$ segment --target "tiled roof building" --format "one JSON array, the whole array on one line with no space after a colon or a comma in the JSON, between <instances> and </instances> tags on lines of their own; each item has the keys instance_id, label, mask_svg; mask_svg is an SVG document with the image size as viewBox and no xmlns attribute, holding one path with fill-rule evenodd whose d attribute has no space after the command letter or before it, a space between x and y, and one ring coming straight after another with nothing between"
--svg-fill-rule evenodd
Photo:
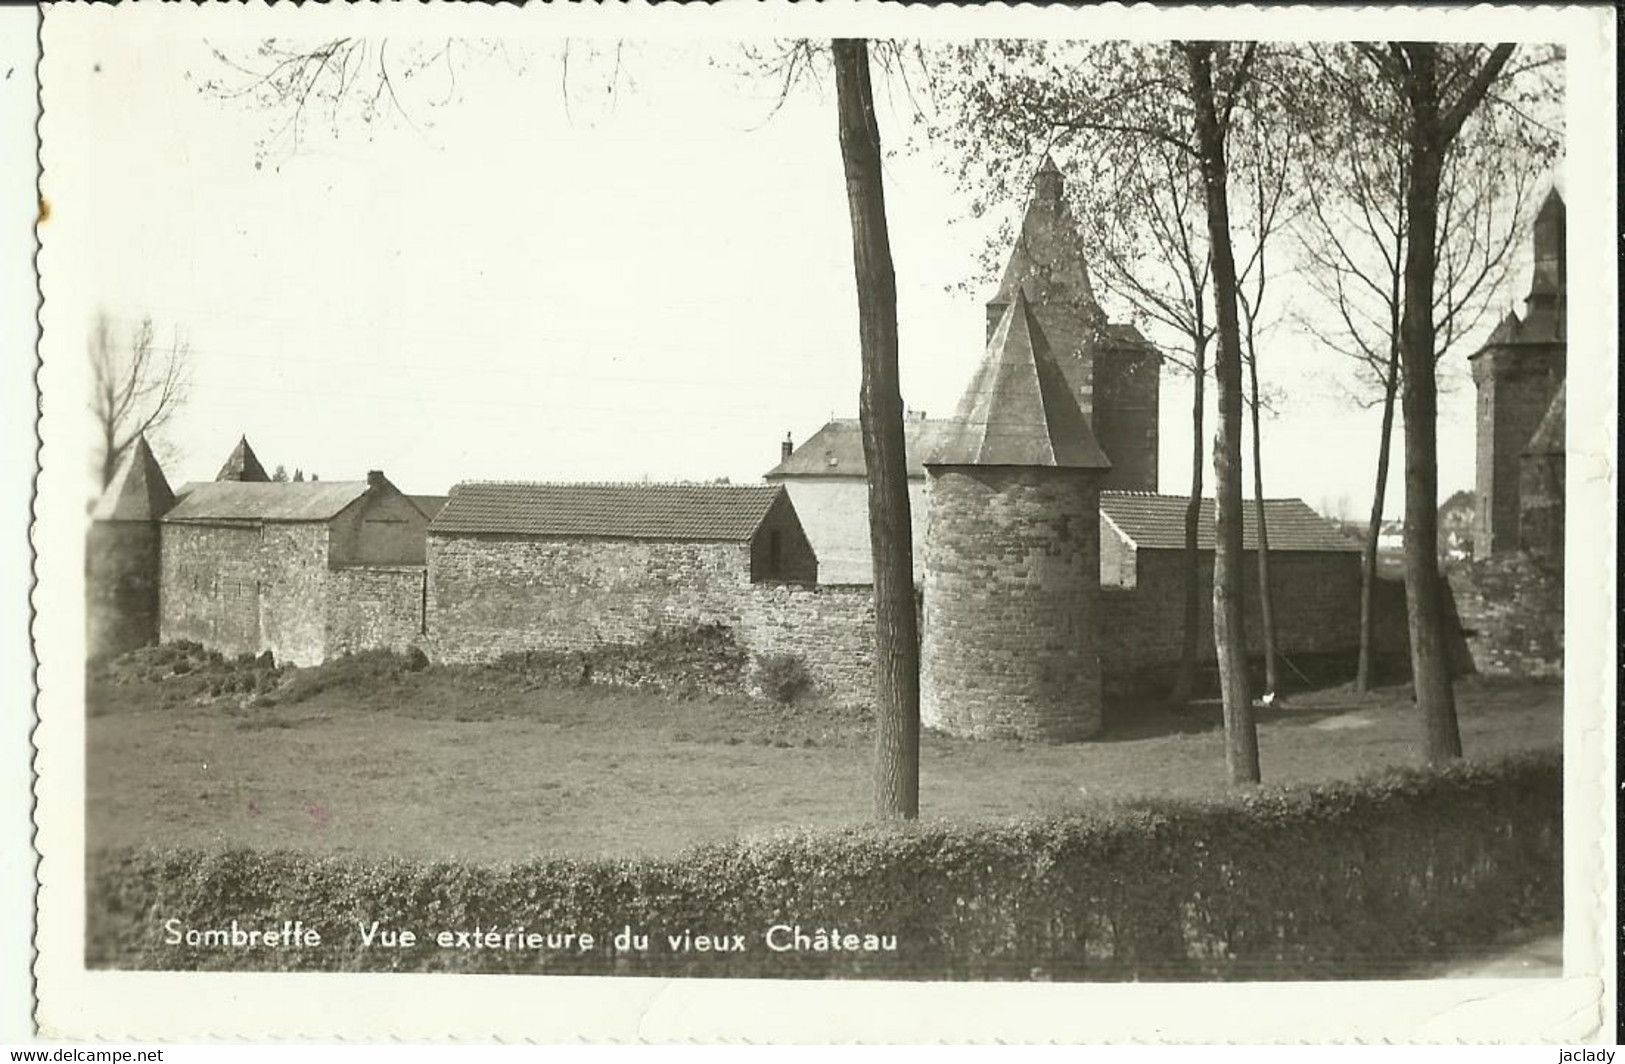
<instances>
[{"instance_id":1,"label":"tiled roof building","mask_svg":"<svg viewBox=\"0 0 1625 1064\"><path fill-rule=\"evenodd\" d=\"M658 630L717 624L737 627L754 602L753 587L778 584L811 585L818 581L818 562L787 492L779 486L715 484L493 483L460 483L429 527L429 609L437 653L451 661L483 660L538 648L573 649L604 643L636 643Z\"/></svg>"},{"instance_id":2,"label":"tiled roof building","mask_svg":"<svg viewBox=\"0 0 1625 1064\"><path fill-rule=\"evenodd\" d=\"M1135 492L1101 492L1100 509L1110 531L1118 535L1133 549L1184 550L1188 498ZM1319 515L1299 498L1264 499L1265 518L1271 551L1358 552L1361 546L1334 522ZM1198 550L1213 551L1216 543L1214 499L1201 499L1198 523ZM1259 542L1256 502L1246 499L1243 509L1243 550L1256 552Z\"/></svg>"},{"instance_id":3,"label":"tiled roof building","mask_svg":"<svg viewBox=\"0 0 1625 1064\"><path fill-rule=\"evenodd\" d=\"M785 495L783 488L771 485L648 483L554 483L470 482L457 485L430 527L435 533L498 534L555 537L744 541L755 535L772 509Z\"/></svg>"}]
</instances>

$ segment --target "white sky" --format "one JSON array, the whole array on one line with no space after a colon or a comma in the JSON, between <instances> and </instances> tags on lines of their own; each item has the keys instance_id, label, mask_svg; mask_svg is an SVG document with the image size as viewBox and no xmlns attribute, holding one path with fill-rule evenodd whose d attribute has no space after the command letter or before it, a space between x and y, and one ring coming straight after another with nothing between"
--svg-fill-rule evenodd
<instances>
[{"instance_id":1,"label":"white sky","mask_svg":"<svg viewBox=\"0 0 1625 1064\"><path fill-rule=\"evenodd\" d=\"M737 54L732 45L634 45L624 61L634 81L610 106L592 99L603 68L579 70L566 118L555 57L542 50L461 62L451 102L441 75L402 88L408 116L371 124L311 113L299 150L283 140L256 169L256 147L287 115L201 93L190 79L228 75L209 48L248 57L255 39L111 32L65 36L53 56L56 152L47 144L47 187L82 190L54 207L48 235L85 283L47 294L63 327L87 329L100 307L128 325L149 313L166 339L179 328L194 352L193 397L168 434L166 471L173 483L210 478L244 432L264 463L350 480L379 467L407 492L442 492L459 479L757 478L774 464L787 430L799 444L831 416L855 416L859 374L849 227L830 87L805 89L768 121L773 85L748 83L711 63ZM901 368L905 401L934 415L950 413L982 347L985 291L951 291L973 276L978 246L999 218L971 224L942 163L928 148L889 158L886 190L900 296ZM1264 430L1266 491L1357 516L1368 508L1379 412L1352 407L1334 379L1345 371L1339 359L1284 331L1266 349L1262 375L1289 398ZM1452 356L1439 433L1441 498L1473 481L1472 393L1462 344ZM1180 493L1189 480L1188 383L1164 371L1161 488ZM904 148L905 117L883 104L882 135L889 148ZM1522 301L1525 269L1501 302ZM1396 470L1387 510L1403 511Z\"/></svg>"}]
</instances>

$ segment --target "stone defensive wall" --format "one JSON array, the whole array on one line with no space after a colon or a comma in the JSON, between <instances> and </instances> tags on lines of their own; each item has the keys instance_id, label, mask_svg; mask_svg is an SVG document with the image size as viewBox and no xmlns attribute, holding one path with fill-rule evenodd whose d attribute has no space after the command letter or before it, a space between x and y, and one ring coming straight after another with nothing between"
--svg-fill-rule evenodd
<instances>
[{"instance_id":1,"label":"stone defensive wall","mask_svg":"<svg viewBox=\"0 0 1625 1064\"><path fill-rule=\"evenodd\" d=\"M1329 662L1350 676L1359 643L1360 557L1354 553L1338 556L1339 565L1330 566L1325 554L1270 552L1271 585L1279 653L1289 660L1281 669L1290 683L1294 665L1317 679ZM1178 551L1159 551L1140 553L1137 586L1130 588L1106 586L1100 590L1101 658L1106 689L1117 696L1166 686L1171 680L1170 669L1179 660L1183 635L1183 588ZM1407 642L1402 585L1396 594L1380 587L1377 600L1378 656L1404 658ZM1215 664L1212 610L1213 555L1208 551L1199 561L1200 610L1197 661L1204 666ZM1243 577L1246 636L1255 655L1261 658L1263 626L1255 555L1246 556Z\"/></svg>"},{"instance_id":2,"label":"stone defensive wall","mask_svg":"<svg viewBox=\"0 0 1625 1064\"><path fill-rule=\"evenodd\" d=\"M715 624L738 627L744 592L749 591L750 549L746 543L593 539L552 540L432 534L429 547L428 622L430 658L448 663L486 662L529 650L584 650L600 645L638 643L654 632Z\"/></svg>"},{"instance_id":3,"label":"stone defensive wall","mask_svg":"<svg viewBox=\"0 0 1625 1064\"><path fill-rule=\"evenodd\" d=\"M426 630L426 604L427 572L424 566L346 566L330 571L327 622L328 651L331 656L374 648L403 652L423 643Z\"/></svg>"},{"instance_id":4,"label":"stone defensive wall","mask_svg":"<svg viewBox=\"0 0 1625 1064\"><path fill-rule=\"evenodd\" d=\"M867 585L826 585L752 584L743 600L737 636L755 654L793 654L800 658L822 694L835 704L854 707L872 704L875 677L873 588Z\"/></svg>"},{"instance_id":5,"label":"stone defensive wall","mask_svg":"<svg viewBox=\"0 0 1625 1064\"><path fill-rule=\"evenodd\" d=\"M1564 582L1562 572L1541 566L1525 552L1516 552L1451 567L1448 578L1472 670L1490 676L1560 677L1563 673L1564 641Z\"/></svg>"},{"instance_id":6,"label":"stone defensive wall","mask_svg":"<svg viewBox=\"0 0 1625 1064\"><path fill-rule=\"evenodd\" d=\"M869 587L750 581L750 546L746 543L593 539L543 540L438 534L431 537L424 648L433 661L450 664L487 662L531 650L589 650L602 645L639 643L656 632L710 625L724 625L752 655L793 654L800 658L824 696L839 704L866 704L872 687L873 592Z\"/></svg>"}]
</instances>

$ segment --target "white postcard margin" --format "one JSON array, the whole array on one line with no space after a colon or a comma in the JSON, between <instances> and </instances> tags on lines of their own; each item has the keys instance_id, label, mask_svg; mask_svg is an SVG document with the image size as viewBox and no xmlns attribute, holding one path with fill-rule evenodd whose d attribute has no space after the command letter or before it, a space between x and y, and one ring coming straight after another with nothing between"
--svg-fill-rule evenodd
<instances>
[{"instance_id":1,"label":"white postcard margin","mask_svg":"<svg viewBox=\"0 0 1625 1064\"><path fill-rule=\"evenodd\" d=\"M99 34L174 33L295 36L310 33L751 37L809 36L1348 39L1403 38L1558 41L1569 49L1567 200L1578 225L1569 230L1571 338L1569 404L1564 977L1544 980L1180 985L889 983L405 975L88 972L84 967L83 509L75 489L88 438L81 340L66 328L53 329L51 292L71 291L93 266L84 249L53 245L51 224L41 226L41 471L36 502L38 703L38 1018L42 1037L123 1041L235 1040L917 1042L1575 1042L1608 1039L1613 1029L1615 532L1617 372L1614 29L1608 9L1546 8L1383 9L1093 8L904 9L893 5L829 3L608 8L438 6L379 9L52 5L44 13L42 192L66 211L89 190L68 186L60 161L83 146L52 137L53 115L69 114L86 86L52 62L52 47Z\"/></svg>"}]
</instances>

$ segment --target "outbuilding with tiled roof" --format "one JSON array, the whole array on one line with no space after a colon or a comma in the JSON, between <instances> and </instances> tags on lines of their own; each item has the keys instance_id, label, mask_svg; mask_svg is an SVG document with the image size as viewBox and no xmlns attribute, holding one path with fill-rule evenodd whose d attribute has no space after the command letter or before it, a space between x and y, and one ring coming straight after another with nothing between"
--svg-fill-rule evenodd
<instances>
[{"instance_id":1,"label":"outbuilding with tiled roof","mask_svg":"<svg viewBox=\"0 0 1625 1064\"><path fill-rule=\"evenodd\" d=\"M188 640L228 655L270 653L279 661L311 666L345 652L382 647L404 649L422 638L427 517L379 471L372 471L363 480L279 482L223 474L262 468L244 439L233 452L220 479L183 485L161 521L159 638L164 641Z\"/></svg>"},{"instance_id":2,"label":"outbuilding with tiled roof","mask_svg":"<svg viewBox=\"0 0 1625 1064\"><path fill-rule=\"evenodd\" d=\"M818 581L818 560L783 486L716 483L565 483L469 482L454 486L448 501L428 527L429 609L437 653L446 660L479 660L536 649L577 649L602 643L636 643L659 631L713 624L735 626L752 586L774 583L812 585Z\"/></svg>"}]
</instances>

